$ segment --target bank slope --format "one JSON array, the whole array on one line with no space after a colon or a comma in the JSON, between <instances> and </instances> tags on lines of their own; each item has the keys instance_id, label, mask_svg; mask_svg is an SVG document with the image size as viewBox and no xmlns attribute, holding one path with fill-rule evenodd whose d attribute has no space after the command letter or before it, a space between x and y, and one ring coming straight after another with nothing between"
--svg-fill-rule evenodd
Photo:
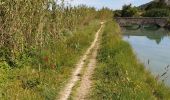
<instances>
[{"instance_id":1,"label":"bank slope","mask_svg":"<svg viewBox=\"0 0 170 100\"><path fill-rule=\"evenodd\" d=\"M91 97L89 97L93 100L102 100L100 99L107 100L137 100L156 100L154 99L162 100L166 100L170 99L170 89L164 86L164 84L159 83L149 72L144 69L144 65L140 64L136 58L136 57L133 52L131 46L126 42L121 39L119 26L114 22L111 21L107 23L103 33L102 38L101 44L99 52L97 59L98 59L98 66L96 69L93 80L94 81L93 88L91 92Z\"/></svg>"}]
</instances>

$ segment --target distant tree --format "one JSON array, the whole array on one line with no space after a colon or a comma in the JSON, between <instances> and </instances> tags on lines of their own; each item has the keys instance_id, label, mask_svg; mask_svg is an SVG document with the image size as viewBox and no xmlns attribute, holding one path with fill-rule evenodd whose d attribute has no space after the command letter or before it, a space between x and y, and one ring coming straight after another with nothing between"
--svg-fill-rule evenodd
<instances>
[{"instance_id":1,"label":"distant tree","mask_svg":"<svg viewBox=\"0 0 170 100\"><path fill-rule=\"evenodd\" d=\"M146 10L155 9L153 8L158 8L163 9L164 8L168 8L168 5L164 2L163 1L165 0L161 0L158 2L153 2L148 5L145 9Z\"/></svg>"},{"instance_id":2,"label":"distant tree","mask_svg":"<svg viewBox=\"0 0 170 100\"><path fill-rule=\"evenodd\" d=\"M168 9L164 9L154 8L156 9L152 9L147 11L142 15L145 17L169 17L170 15L170 11Z\"/></svg>"},{"instance_id":3,"label":"distant tree","mask_svg":"<svg viewBox=\"0 0 170 100\"><path fill-rule=\"evenodd\" d=\"M136 15L137 15L138 11L139 10L135 7L131 7L133 6L130 4L128 5L124 5L122 9L121 17L132 17Z\"/></svg>"}]
</instances>

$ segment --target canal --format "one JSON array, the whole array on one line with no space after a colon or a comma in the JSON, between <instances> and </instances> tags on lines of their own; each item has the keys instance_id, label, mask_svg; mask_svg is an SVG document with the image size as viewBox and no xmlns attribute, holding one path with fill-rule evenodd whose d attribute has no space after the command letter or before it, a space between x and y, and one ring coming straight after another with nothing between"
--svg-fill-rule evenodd
<instances>
[{"instance_id":1,"label":"canal","mask_svg":"<svg viewBox=\"0 0 170 100\"><path fill-rule=\"evenodd\" d=\"M161 81L163 81L166 85L170 86L170 36L169 34L170 32L162 28L152 30L148 30L143 28L135 30L131 30L124 28L122 28L123 35L123 39L131 44L132 47L134 51L141 63L143 63L146 67L147 71L148 70L156 77Z\"/></svg>"}]
</instances>

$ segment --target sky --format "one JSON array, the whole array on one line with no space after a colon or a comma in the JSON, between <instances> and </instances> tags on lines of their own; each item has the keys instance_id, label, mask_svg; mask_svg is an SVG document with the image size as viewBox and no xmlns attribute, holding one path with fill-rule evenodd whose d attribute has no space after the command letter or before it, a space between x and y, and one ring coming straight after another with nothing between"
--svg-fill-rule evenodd
<instances>
[{"instance_id":1,"label":"sky","mask_svg":"<svg viewBox=\"0 0 170 100\"><path fill-rule=\"evenodd\" d=\"M101 7L106 7L110 8L114 10L119 9L121 9L124 4L130 4L130 3L134 6L138 6L146 3L151 1L153 0L72 0L71 3L72 5L76 5L85 4L89 6L92 6L98 9L103 8Z\"/></svg>"}]
</instances>

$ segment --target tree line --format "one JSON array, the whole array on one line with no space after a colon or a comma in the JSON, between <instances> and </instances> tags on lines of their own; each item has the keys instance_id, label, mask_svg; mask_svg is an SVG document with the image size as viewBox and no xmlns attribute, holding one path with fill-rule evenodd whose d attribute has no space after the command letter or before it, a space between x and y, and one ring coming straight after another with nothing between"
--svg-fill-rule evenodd
<instances>
[{"instance_id":1,"label":"tree line","mask_svg":"<svg viewBox=\"0 0 170 100\"><path fill-rule=\"evenodd\" d=\"M170 6L165 3L161 1L157 2L151 2L145 5L138 7L134 7L130 4L128 5L124 5L122 8L122 10L118 10L114 11L114 16L117 17L169 17L170 15Z\"/></svg>"}]
</instances>

